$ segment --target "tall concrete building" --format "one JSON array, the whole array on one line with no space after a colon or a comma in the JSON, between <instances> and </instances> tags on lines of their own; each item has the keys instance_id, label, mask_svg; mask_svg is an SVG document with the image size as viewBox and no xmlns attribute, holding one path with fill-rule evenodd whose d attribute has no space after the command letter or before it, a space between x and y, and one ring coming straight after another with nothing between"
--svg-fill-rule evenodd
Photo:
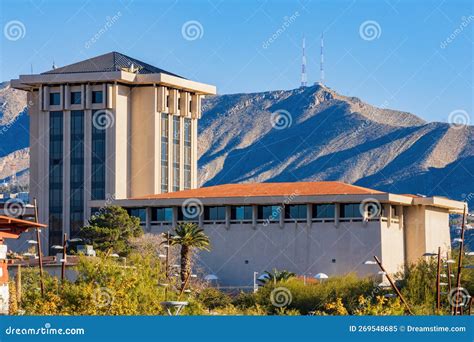
<instances>
[{"instance_id":1,"label":"tall concrete building","mask_svg":"<svg viewBox=\"0 0 474 342\"><path fill-rule=\"evenodd\" d=\"M125 199L154 193L158 194L196 188L197 184L197 122L201 115L201 100L203 96L217 93L214 86L192 81L116 52L112 52L40 74L24 75L11 81L12 87L27 91L30 120L30 186L31 198L36 197L39 205L39 221L48 225L46 236L49 246L61 244L63 231L73 238L91 215L90 201L97 200Z\"/></svg>"}]
</instances>

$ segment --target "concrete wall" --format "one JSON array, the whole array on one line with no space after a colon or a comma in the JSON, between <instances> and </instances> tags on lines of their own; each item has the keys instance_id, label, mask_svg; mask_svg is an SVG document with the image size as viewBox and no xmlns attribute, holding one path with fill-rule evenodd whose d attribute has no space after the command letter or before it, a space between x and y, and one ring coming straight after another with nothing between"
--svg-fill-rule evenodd
<instances>
[{"instance_id":1,"label":"concrete wall","mask_svg":"<svg viewBox=\"0 0 474 342\"><path fill-rule=\"evenodd\" d=\"M450 250L449 211L445 209L423 206L412 206L405 209L405 224L406 228L405 243L406 258L408 263L416 262L419 258L423 257L423 253L437 253L438 247L441 247L443 255Z\"/></svg>"},{"instance_id":2,"label":"concrete wall","mask_svg":"<svg viewBox=\"0 0 474 342\"><path fill-rule=\"evenodd\" d=\"M205 273L216 274L219 278L219 284L226 286L247 286L252 285L254 271L262 273L266 270L270 271L275 268L288 270L301 275L313 276L321 272L330 276L352 272L362 275L376 273L379 269L375 266L362 264L368 259L372 259L374 255L381 256L381 222L341 222L337 228L333 222L313 222L309 228L306 223L285 222L283 229L278 223L272 223L267 226L258 223L256 230L250 224L231 224L228 230L224 224L217 224L204 225L204 231L210 236L212 247L211 252L198 252L198 263ZM165 232L166 228L151 226L151 233L157 233Z\"/></svg>"},{"instance_id":3,"label":"concrete wall","mask_svg":"<svg viewBox=\"0 0 474 342\"><path fill-rule=\"evenodd\" d=\"M381 261L388 273L392 274L403 270L405 258L405 251L404 230L397 220L393 220L390 224L387 222L381 222Z\"/></svg>"}]
</instances>

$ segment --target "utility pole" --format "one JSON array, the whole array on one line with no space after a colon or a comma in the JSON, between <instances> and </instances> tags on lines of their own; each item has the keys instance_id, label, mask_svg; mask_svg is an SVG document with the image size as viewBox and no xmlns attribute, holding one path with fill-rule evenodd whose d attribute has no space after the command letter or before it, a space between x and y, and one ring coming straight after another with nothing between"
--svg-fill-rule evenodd
<instances>
[{"instance_id":1,"label":"utility pole","mask_svg":"<svg viewBox=\"0 0 474 342\"><path fill-rule=\"evenodd\" d=\"M451 277L451 267L449 262L447 262L447 269L448 285L448 293L452 292L451 291L452 286ZM449 260L449 252L447 252L446 257L447 259L445 260Z\"/></svg>"},{"instance_id":2,"label":"utility pole","mask_svg":"<svg viewBox=\"0 0 474 342\"><path fill-rule=\"evenodd\" d=\"M407 309L410 315L414 315L413 314L408 304L399 290L396 286L390 275L388 274L380 261L377 256L374 256L374 258L381 270L384 273L388 280L392 288L396 293L400 299Z\"/></svg>"},{"instance_id":3,"label":"utility pole","mask_svg":"<svg viewBox=\"0 0 474 342\"><path fill-rule=\"evenodd\" d=\"M459 249L458 264L457 274L456 285L456 305L454 309L454 315L458 315L458 309L457 304L459 303L460 299L460 294L461 278L462 262L464 246L465 225L466 217L466 205L465 203L464 207L462 219L461 238Z\"/></svg>"},{"instance_id":4,"label":"utility pole","mask_svg":"<svg viewBox=\"0 0 474 342\"><path fill-rule=\"evenodd\" d=\"M41 241L40 232L41 232L40 228L36 228L36 234L37 242L39 263L40 277L40 284L41 294L44 299L44 288L43 269L43 265ZM35 223L38 223L38 209L37 202L36 198L33 199L34 205L34 211Z\"/></svg>"},{"instance_id":5,"label":"utility pole","mask_svg":"<svg viewBox=\"0 0 474 342\"><path fill-rule=\"evenodd\" d=\"M15 279L15 283L17 292L17 298L18 308L21 308L22 287L21 270L21 264L18 264L17 266L17 270Z\"/></svg>"},{"instance_id":6,"label":"utility pole","mask_svg":"<svg viewBox=\"0 0 474 342\"><path fill-rule=\"evenodd\" d=\"M437 296L436 307L437 313L438 315L440 310L441 304L440 283L441 265L441 247L438 247L437 264L437 269L436 288L436 298Z\"/></svg>"},{"instance_id":7,"label":"utility pole","mask_svg":"<svg viewBox=\"0 0 474 342\"><path fill-rule=\"evenodd\" d=\"M63 238L63 254L61 272L61 283L63 284L65 279L65 275L67 258L66 254L67 252L67 235L68 234L64 233Z\"/></svg>"}]
</instances>

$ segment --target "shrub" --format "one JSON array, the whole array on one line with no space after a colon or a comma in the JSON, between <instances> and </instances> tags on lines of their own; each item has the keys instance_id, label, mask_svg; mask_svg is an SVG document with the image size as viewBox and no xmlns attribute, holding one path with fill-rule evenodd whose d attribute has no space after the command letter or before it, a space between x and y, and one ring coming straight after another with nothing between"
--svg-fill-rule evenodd
<instances>
[{"instance_id":1,"label":"shrub","mask_svg":"<svg viewBox=\"0 0 474 342\"><path fill-rule=\"evenodd\" d=\"M231 298L227 295L220 291L214 288L210 287L205 289L204 289L198 294L197 299L199 301L210 311L219 308L225 307L231 304Z\"/></svg>"}]
</instances>

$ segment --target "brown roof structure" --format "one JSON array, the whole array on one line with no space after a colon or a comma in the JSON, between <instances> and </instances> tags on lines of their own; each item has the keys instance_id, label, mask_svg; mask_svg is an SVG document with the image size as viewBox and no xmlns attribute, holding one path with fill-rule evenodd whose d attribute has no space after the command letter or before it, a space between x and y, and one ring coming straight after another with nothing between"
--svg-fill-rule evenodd
<instances>
[{"instance_id":1,"label":"brown roof structure","mask_svg":"<svg viewBox=\"0 0 474 342\"><path fill-rule=\"evenodd\" d=\"M275 183L255 183L233 184L226 184L161 194L150 195L132 198L133 199L170 199L193 198L236 197L259 197L290 196L294 195L305 196L332 195L358 195L383 194L384 192L362 187L335 181L323 181L321 182L297 182Z\"/></svg>"},{"instance_id":2,"label":"brown roof structure","mask_svg":"<svg viewBox=\"0 0 474 342\"><path fill-rule=\"evenodd\" d=\"M47 227L46 225L25 220L15 218L7 216L0 215L0 239L8 238L12 238L14 239L18 238L21 233L31 228L43 228Z\"/></svg>"}]
</instances>

